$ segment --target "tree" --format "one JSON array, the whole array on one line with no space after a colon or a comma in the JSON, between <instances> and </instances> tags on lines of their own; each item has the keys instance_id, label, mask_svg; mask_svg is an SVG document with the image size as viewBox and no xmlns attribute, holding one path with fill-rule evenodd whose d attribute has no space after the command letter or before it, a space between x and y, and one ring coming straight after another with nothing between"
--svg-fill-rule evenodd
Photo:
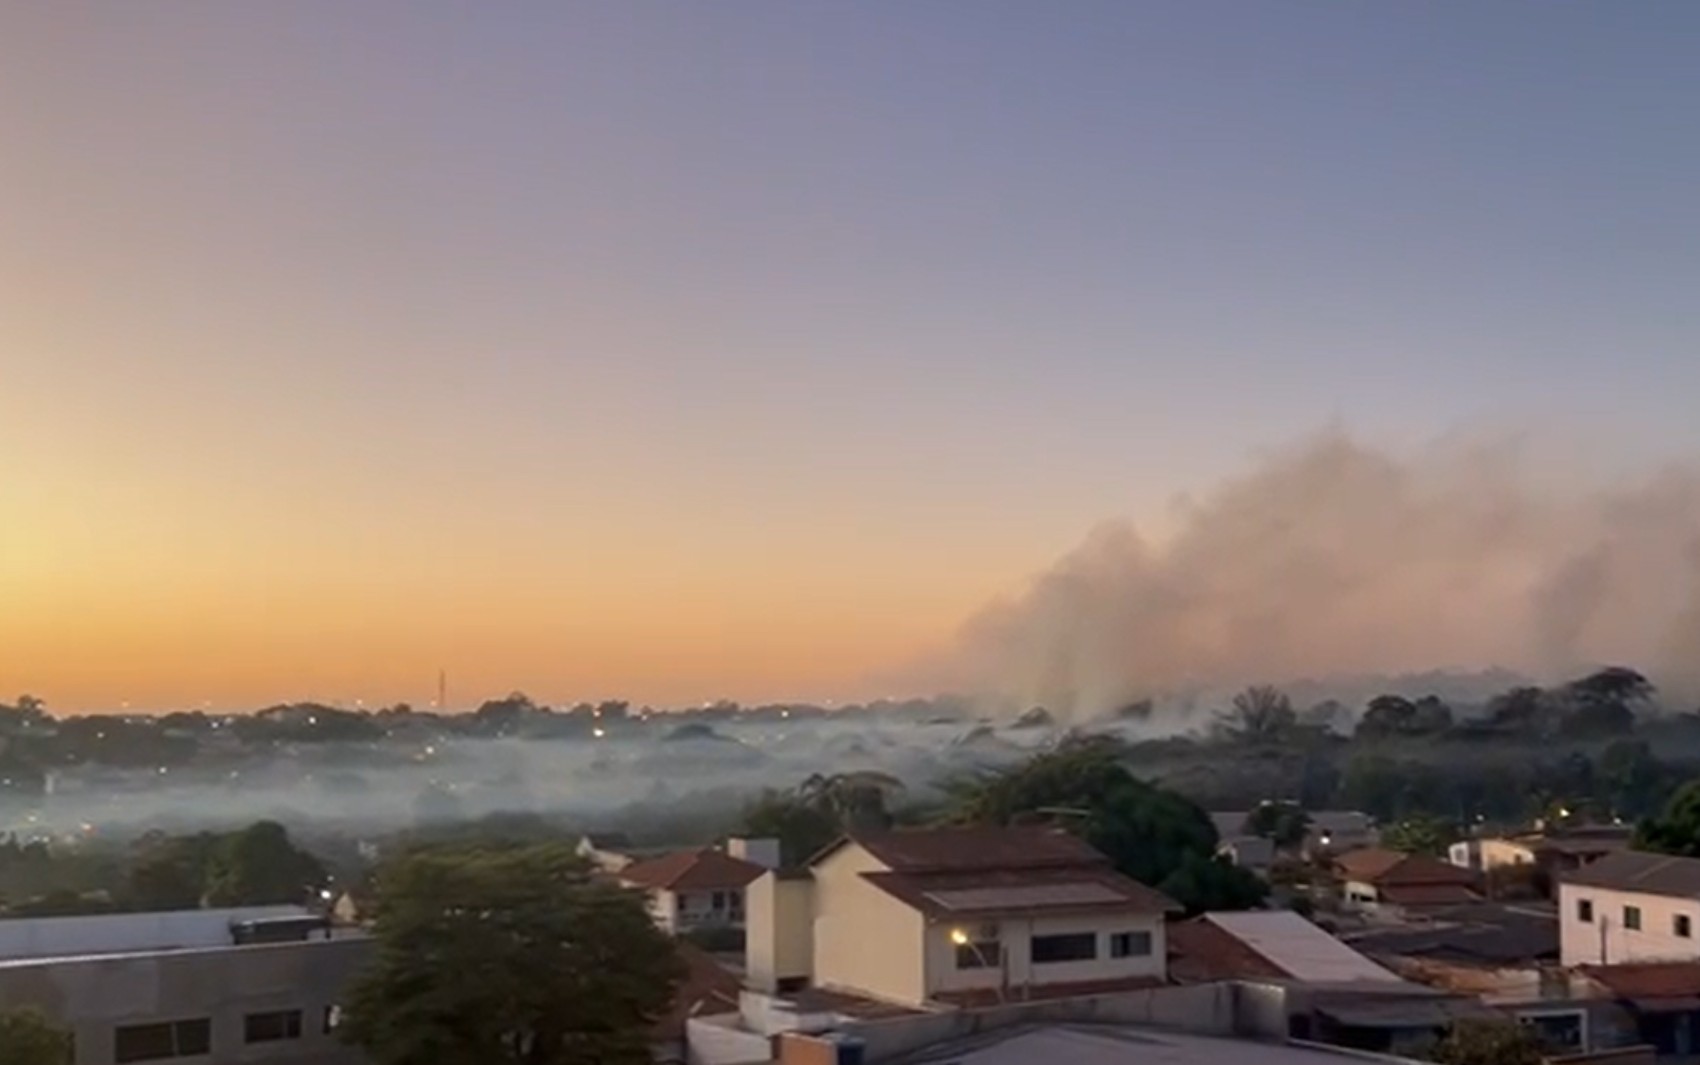
<instances>
[{"instance_id":1,"label":"tree","mask_svg":"<svg viewBox=\"0 0 1700 1065\"><path fill-rule=\"evenodd\" d=\"M1440 735L1451 729L1454 720L1451 708L1436 696L1428 695L1414 701L1395 694L1384 694L1371 699L1358 725L1356 735L1367 738L1378 738Z\"/></svg>"},{"instance_id":2,"label":"tree","mask_svg":"<svg viewBox=\"0 0 1700 1065\"><path fill-rule=\"evenodd\" d=\"M1269 839L1277 849L1294 850L1302 844L1310 828L1310 817L1303 808L1292 803L1266 802L1253 809L1247 817L1244 829L1254 835Z\"/></svg>"},{"instance_id":3,"label":"tree","mask_svg":"<svg viewBox=\"0 0 1700 1065\"><path fill-rule=\"evenodd\" d=\"M1099 737L1075 737L1014 767L977 779L955 783L952 818L958 822L1004 825L1041 818L1057 818L1108 857L1120 872L1145 884L1160 888L1193 913L1208 908L1232 908L1235 901L1263 896L1267 889L1253 873L1213 860L1218 838L1213 824L1201 808L1179 794L1135 778L1117 759L1121 749L1115 741Z\"/></svg>"},{"instance_id":4,"label":"tree","mask_svg":"<svg viewBox=\"0 0 1700 1065\"><path fill-rule=\"evenodd\" d=\"M1637 827L1633 844L1638 849L1689 857L1700 857L1700 780L1692 780L1677 789L1658 816L1645 820Z\"/></svg>"},{"instance_id":5,"label":"tree","mask_svg":"<svg viewBox=\"0 0 1700 1065\"><path fill-rule=\"evenodd\" d=\"M313 890L325 884L326 872L316 857L294 845L283 826L273 821L260 821L221 840L211 855L208 868L206 893L209 903L215 906L236 906L299 903Z\"/></svg>"},{"instance_id":6,"label":"tree","mask_svg":"<svg viewBox=\"0 0 1700 1065\"><path fill-rule=\"evenodd\" d=\"M125 898L132 908L145 911L192 909L199 907L207 890L214 855L220 844L219 838L207 832L192 836L167 837L155 833L138 841L126 879Z\"/></svg>"},{"instance_id":7,"label":"tree","mask_svg":"<svg viewBox=\"0 0 1700 1065\"><path fill-rule=\"evenodd\" d=\"M649 1065L651 1025L669 1006L683 968L672 942L656 928L638 895L591 879L586 866L561 845L543 845L507 849L451 848L412 852L380 871L376 880L375 917L376 958L350 987L342 1035L378 1065Z\"/></svg>"},{"instance_id":8,"label":"tree","mask_svg":"<svg viewBox=\"0 0 1700 1065\"><path fill-rule=\"evenodd\" d=\"M59 1028L42 1013L33 1008L0 1010L0 1061L10 1065L73 1065L73 1043L71 1034Z\"/></svg>"},{"instance_id":9,"label":"tree","mask_svg":"<svg viewBox=\"0 0 1700 1065\"><path fill-rule=\"evenodd\" d=\"M828 811L799 799L795 792L767 789L743 811L741 831L749 837L779 839L782 862L789 867L799 866L843 834L839 822Z\"/></svg>"},{"instance_id":10,"label":"tree","mask_svg":"<svg viewBox=\"0 0 1700 1065\"><path fill-rule=\"evenodd\" d=\"M1385 829L1381 836L1382 845L1391 850L1434 856L1443 854L1457 835L1451 827L1435 819L1426 817L1412 817L1399 822Z\"/></svg>"},{"instance_id":11,"label":"tree","mask_svg":"<svg viewBox=\"0 0 1700 1065\"><path fill-rule=\"evenodd\" d=\"M888 809L888 799L904 791L903 783L890 775L873 771L860 771L831 775L814 774L799 786L797 794L801 800L830 814L844 832L882 831L891 828L892 819Z\"/></svg>"},{"instance_id":12,"label":"tree","mask_svg":"<svg viewBox=\"0 0 1700 1065\"><path fill-rule=\"evenodd\" d=\"M1559 693L1565 708L1560 724L1565 735L1581 738L1624 735L1634 729L1635 707L1649 700L1655 691L1653 685L1640 673L1624 667L1608 667L1569 683Z\"/></svg>"},{"instance_id":13,"label":"tree","mask_svg":"<svg viewBox=\"0 0 1700 1065\"><path fill-rule=\"evenodd\" d=\"M1653 812L1665 786L1666 776L1665 768L1652 753L1649 744L1643 740L1620 739L1613 742L1602 751L1595 766L1595 778L1612 810L1621 817L1640 818Z\"/></svg>"},{"instance_id":14,"label":"tree","mask_svg":"<svg viewBox=\"0 0 1700 1065\"><path fill-rule=\"evenodd\" d=\"M1446 1065L1542 1065L1544 1058L1538 1035L1530 1028L1511 1020L1470 1018L1457 1021L1447 1035L1435 1044L1427 1056L1432 1061Z\"/></svg>"},{"instance_id":15,"label":"tree","mask_svg":"<svg viewBox=\"0 0 1700 1065\"><path fill-rule=\"evenodd\" d=\"M1298 718L1287 695L1272 686L1253 686L1235 696L1232 701L1232 709L1219 720L1219 727L1224 736L1235 741L1250 743L1265 743L1278 742L1292 732Z\"/></svg>"}]
</instances>

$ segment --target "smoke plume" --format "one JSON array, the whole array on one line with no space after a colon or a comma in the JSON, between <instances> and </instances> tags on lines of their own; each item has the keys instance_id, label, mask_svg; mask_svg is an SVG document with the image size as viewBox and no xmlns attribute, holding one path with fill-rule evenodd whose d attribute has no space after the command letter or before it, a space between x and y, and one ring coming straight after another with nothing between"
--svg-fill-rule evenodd
<instances>
[{"instance_id":1,"label":"smoke plume","mask_svg":"<svg viewBox=\"0 0 1700 1065\"><path fill-rule=\"evenodd\" d=\"M1126 523L1105 524L1014 597L991 605L966 624L958 662L982 688L1080 720L1140 698L1248 683L1438 670L1508 669L1546 680L1608 662L1646 670L1673 698L1700 693L1700 475L1691 467L1666 467L1628 481L1578 486L1574 476L1542 479L1519 447L1447 446L1407 459L1369 447L1342 433L1328 433L1277 454L1247 475L1227 482L1195 503L1181 504L1176 534L1157 544Z\"/></svg>"}]
</instances>

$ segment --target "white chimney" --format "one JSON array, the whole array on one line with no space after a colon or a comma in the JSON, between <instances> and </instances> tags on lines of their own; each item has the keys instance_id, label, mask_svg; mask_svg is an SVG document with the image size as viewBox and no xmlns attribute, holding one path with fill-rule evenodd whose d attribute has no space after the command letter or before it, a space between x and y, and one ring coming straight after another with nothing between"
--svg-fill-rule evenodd
<instances>
[{"instance_id":1,"label":"white chimney","mask_svg":"<svg viewBox=\"0 0 1700 1065\"><path fill-rule=\"evenodd\" d=\"M741 859L768 869L778 869L781 864L780 841L774 838L760 838L730 837L726 845L726 853L732 857Z\"/></svg>"}]
</instances>

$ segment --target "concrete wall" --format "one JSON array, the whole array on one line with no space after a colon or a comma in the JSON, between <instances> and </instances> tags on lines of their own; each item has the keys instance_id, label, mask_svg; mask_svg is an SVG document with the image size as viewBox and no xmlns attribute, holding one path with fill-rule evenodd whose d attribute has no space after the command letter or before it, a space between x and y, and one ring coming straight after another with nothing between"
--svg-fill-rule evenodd
<instances>
[{"instance_id":1,"label":"concrete wall","mask_svg":"<svg viewBox=\"0 0 1700 1065\"><path fill-rule=\"evenodd\" d=\"M758 1065L772 1060L772 1045L769 1038L737 1027L738 1014L723 1017L687 1020L686 1037L689 1065Z\"/></svg>"},{"instance_id":2,"label":"concrete wall","mask_svg":"<svg viewBox=\"0 0 1700 1065\"><path fill-rule=\"evenodd\" d=\"M776 991L780 979L807 978L814 972L813 927L813 879L781 878L771 871L752 883L746 891L746 980L750 985L767 992Z\"/></svg>"},{"instance_id":3,"label":"concrete wall","mask_svg":"<svg viewBox=\"0 0 1700 1065\"><path fill-rule=\"evenodd\" d=\"M207 1056L173 1059L173 1065L360 1065L364 1056L340 1043L325 1027L328 1008L340 1005L344 987L369 955L372 941L354 938L154 954L101 957L0 966L0 1004L37 1006L73 1031L76 1044L75 1065L113 1065L116 1027L163 1021L211 1018L213 1052ZM244 1017L250 1013L294 1009L302 1011L302 1035L300 1040L244 1045Z\"/></svg>"},{"instance_id":4,"label":"concrete wall","mask_svg":"<svg viewBox=\"0 0 1700 1065\"><path fill-rule=\"evenodd\" d=\"M848 843L814 867L814 983L819 986L856 991L874 998L917 1005L926 999L926 926L920 914L861 878L863 872L886 871L886 867L858 844Z\"/></svg>"},{"instance_id":5,"label":"concrete wall","mask_svg":"<svg viewBox=\"0 0 1700 1065\"><path fill-rule=\"evenodd\" d=\"M1566 967L1582 964L1621 964L1630 962L1700 959L1700 901L1688 900L1560 883L1559 890L1559 912L1562 962ZM1689 916L1692 937L1685 939L1674 934L1674 917L1680 913ZM1624 907L1635 906L1641 910L1641 927L1637 931L1624 926ZM1593 903L1593 921L1584 923L1579 916L1579 902L1585 898Z\"/></svg>"},{"instance_id":6,"label":"concrete wall","mask_svg":"<svg viewBox=\"0 0 1700 1065\"><path fill-rule=\"evenodd\" d=\"M1003 954L1001 965L957 969L957 949L950 936L956 926L942 922L927 927L927 986L929 998L941 993L980 989L997 989L1007 976L1008 988L1018 997L1022 988L1148 976L1160 978L1166 976L1166 949L1163 920L1159 915L1122 913L965 923L962 929L974 935L986 924L994 925ZM1073 933L1093 933L1097 942L1097 957L1089 961L1033 964L1030 954L1031 937ZM1144 932L1151 936L1151 954L1120 959L1111 957L1110 936L1120 932Z\"/></svg>"},{"instance_id":7,"label":"concrete wall","mask_svg":"<svg viewBox=\"0 0 1700 1065\"><path fill-rule=\"evenodd\" d=\"M1162 988L1083 998L1009 1004L989 1009L954 1011L848 1024L842 1030L864 1040L868 1062L878 1062L903 1055L942 1041L968 1037L980 1032L1025 1024L1078 1023L1142 1025L1215 1035L1252 1034L1241 1030L1239 1011L1240 987L1231 983Z\"/></svg>"}]
</instances>

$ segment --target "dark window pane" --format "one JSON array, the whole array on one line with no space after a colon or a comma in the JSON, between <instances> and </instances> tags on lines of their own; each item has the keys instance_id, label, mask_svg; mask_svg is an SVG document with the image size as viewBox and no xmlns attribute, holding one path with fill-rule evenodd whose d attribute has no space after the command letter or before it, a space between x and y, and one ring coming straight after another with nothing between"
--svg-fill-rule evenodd
<instances>
[{"instance_id":1,"label":"dark window pane","mask_svg":"<svg viewBox=\"0 0 1700 1065\"><path fill-rule=\"evenodd\" d=\"M115 1062L119 1065L128 1063L166 1059L176 1056L172 1024L121 1026L115 1030Z\"/></svg>"},{"instance_id":2,"label":"dark window pane","mask_svg":"<svg viewBox=\"0 0 1700 1065\"><path fill-rule=\"evenodd\" d=\"M302 1013L298 1010L250 1014L245 1017L245 1042L252 1044L297 1039L301 1038Z\"/></svg>"},{"instance_id":3,"label":"dark window pane","mask_svg":"<svg viewBox=\"0 0 1700 1065\"><path fill-rule=\"evenodd\" d=\"M1031 941L1031 957L1033 962L1039 964L1091 960L1096 958L1097 937L1095 933L1082 933L1033 937Z\"/></svg>"}]
</instances>

